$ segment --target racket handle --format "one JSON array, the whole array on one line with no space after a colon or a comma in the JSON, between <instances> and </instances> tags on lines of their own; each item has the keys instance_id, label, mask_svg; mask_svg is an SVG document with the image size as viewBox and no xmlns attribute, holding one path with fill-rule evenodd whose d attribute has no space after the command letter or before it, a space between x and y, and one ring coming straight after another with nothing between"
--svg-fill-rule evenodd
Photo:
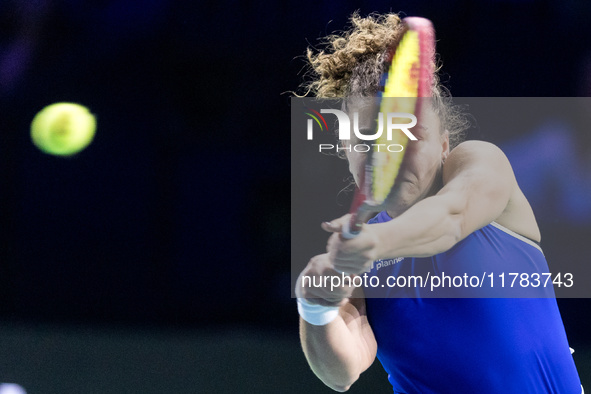
<instances>
[{"instance_id":1,"label":"racket handle","mask_svg":"<svg viewBox=\"0 0 591 394\"><path fill-rule=\"evenodd\" d=\"M358 213L353 213L349 221L345 222L341 235L344 239L352 239L356 237L360 232L362 227L362 223L358 221Z\"/></svg>"},{"instance_id":2,"label":"racket handle","mask_svg":"<svg viewBox=\"0 0 591 394\"><path fill-rule=\"evenodd\" d=\"M353 213L349 221L344 223L343 230L341 236L346 239L350 239L354 238L360 234L363 225L370 217L374 211L363 206L357 211L358 212Z\"/></svg>"}]
</instances>

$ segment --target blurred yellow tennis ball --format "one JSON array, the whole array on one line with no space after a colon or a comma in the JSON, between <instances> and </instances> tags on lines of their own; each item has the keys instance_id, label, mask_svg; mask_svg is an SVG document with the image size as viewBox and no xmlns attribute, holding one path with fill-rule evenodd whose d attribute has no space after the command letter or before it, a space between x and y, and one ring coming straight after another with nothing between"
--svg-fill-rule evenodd
<instances>
[{"instance_id":1,"label":"blurred yellow tennis ball","mask_svg":"<svg viewBox=\"0 0 591 394\"><path fill-rule=\"evenodd\" d=\"M44 152L52 155L67 156L75 154L87 147L92 141L94 137L96 129L96 120L93 114L85 107L79 104L62 102L53 104L45 107L35 116L31 124L31 136L32 140L37 147Z\"/></svg>"}]
</instances>

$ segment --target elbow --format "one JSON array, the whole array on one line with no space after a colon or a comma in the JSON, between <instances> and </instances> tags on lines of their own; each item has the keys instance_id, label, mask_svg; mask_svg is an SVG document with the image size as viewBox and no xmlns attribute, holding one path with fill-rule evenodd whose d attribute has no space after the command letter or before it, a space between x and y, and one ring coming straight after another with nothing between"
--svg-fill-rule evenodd
<instances>
[{"instance_id":1,"label":"elbow","mask_svg":"<svg viewBox=\"0 0 591 394\"><path fill-rule=\"evenodd\" d=\"M349 390L352 384L342 385L331 384L327 384L328 387L337 392L345 392Z\"/></svg>"},{"instance_id":2,"label":"elbow","mask_svg":"<svg viewBox=\"0 0 591 394\"><path fill-rule=\"evenodd\" d=\"M464 238L463 233L462 214L449 214L441 223L442 229L438 236L431 245L426 255L430 256L448 251Z\"/></svg>"},{"instance_id":3,"label":"elbow","mask_svg":"<svg viewBox=\"0 0 591 394\"><path fill-rule=\"evenodd\" d=\"M425 249L424 253L418 254L417 253L417 257L430 257L438 254L447 252L461 240L458 236L447 234L442 236L430 245L431 246Z\"/></svg>"},{"instance_id":4,"label":"elbow","mask_svg":"<svg viewBox=\"0 0 591 394\"><path fill-rule=\"evenodd\" d=\"M359 375L351 376L347 379L343 379L339 381L336 379L321 379L326 386L337 392L344 392L348 391L351 387L358 379Z\"/></svg>"},{"instance_id":5,"label":"elbow","mask_svg":"<svg viewBox=\"0 0 591 394\"><path fill-rule=\"evenodd\" d=\"M467 199L456 198L447 206L447 210L445 215L443 236L442 239L446 251L450 249L463 239L465 236L466 219Z\"/></svg>"},{"instance_id":6,"label":"elbow","mask_svg":"<svg viewBox=\"0 0 591 394\"><path fill-rule=\"evenodd\" d=\"M345 392L349 390L350 386L338 386L332 389L336 391L339 392Z\"/></svg>"},{"instance_id":7,"label":"elbow","mask_svg":"<svg viewBox=\"0 0 591 394\"><path fill-rule=\"evenodd\" d=\"M448 235L449 249L459 242L465 237L464 232L465 232L464 225L464 218L462 214L456 214L451 217L452 224L450 233Z\"/></svg>"}]
</instances>

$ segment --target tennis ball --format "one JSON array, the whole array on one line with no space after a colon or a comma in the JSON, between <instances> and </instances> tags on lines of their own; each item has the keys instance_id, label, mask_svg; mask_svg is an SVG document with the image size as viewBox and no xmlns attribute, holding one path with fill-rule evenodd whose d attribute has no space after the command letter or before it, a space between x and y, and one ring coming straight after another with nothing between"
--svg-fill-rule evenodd
<instances>
[{"instance_id":1,"label":"tennis ball","mask_svg":"<svg viewBox=\"0 0 591 394\"><path fill-rule=\"evenodd\" d=\"M85 107L79 104L62 102L49 105L42 109L34 118L31 124L31 137L34 144L42 151L49 154L61 156L69 156L78 153L89 145L92 141L94 137L96 128L96 120L93 114Z\"/></svg>"}]
</instances>

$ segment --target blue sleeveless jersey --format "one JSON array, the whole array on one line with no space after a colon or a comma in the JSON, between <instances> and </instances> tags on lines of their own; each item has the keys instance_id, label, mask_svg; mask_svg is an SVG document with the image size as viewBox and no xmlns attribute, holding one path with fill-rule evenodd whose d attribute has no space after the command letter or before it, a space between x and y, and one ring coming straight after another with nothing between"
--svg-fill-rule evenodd
<instances>
[{"instance_id":1,"label":"blue sleeveless jersey","mask_svg":"<svg viewBox=\"0 0 591 394\"><path fill-rule=\"evenodd\" d=\"M364 288L366 295L367 315L378 345L377 355L387 373L395 393L452 393L507 394L544 393L581 394L581 385L568 344L563 324L553 292L545 298L425 298L428 289L407 288L385 289L368 287ZM462 276L480 271L495 272L548 272L548 266L541 250L537 244L493 223L473 233L446 252L427 258L397 258L374 265L368 276L378 276L383 284L387 276L392 276L430 273ZM378 223L392 219L383 211L369 223ZM460 287L454 296L462 297L461 291L470 291Z\"/></svg>"}]
</instances>

